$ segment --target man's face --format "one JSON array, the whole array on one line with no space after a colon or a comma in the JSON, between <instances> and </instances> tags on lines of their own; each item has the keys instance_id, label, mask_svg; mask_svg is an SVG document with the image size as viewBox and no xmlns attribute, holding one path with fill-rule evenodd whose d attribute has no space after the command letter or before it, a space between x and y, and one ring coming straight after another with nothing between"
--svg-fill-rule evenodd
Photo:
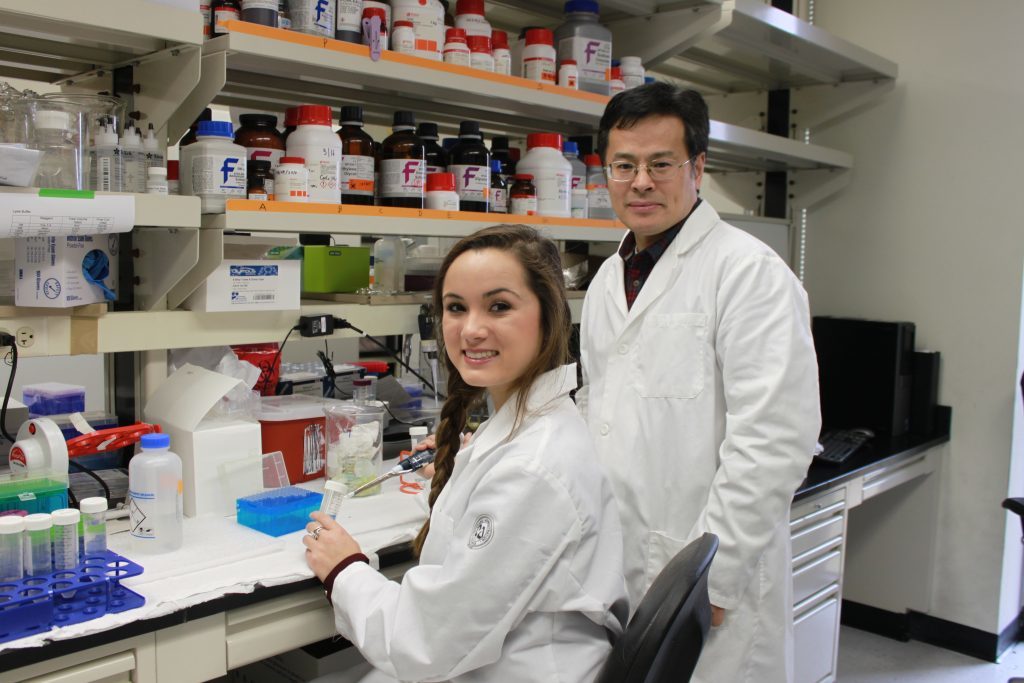
<instances>
[{"instance_id":1,"label":"man's face","mask_svg":"<svg viewBox=\"0 0 1024 683\"><path fill-rule=\"evenodd\" d=\"M609 177L608 184L612 205L619 219L636 234L637 248L644 249L656 240L658 235L682 220L690 211L696 202L703 175L704 159L703 154L678 170L674 178L662 181L653 181L644 166L631 181L616 181ZM614 128L610 131L604 162L626 161L635 164L651 164L655 162L669 162L681 164L690 158L684 144L684 124L678 117L657 115L642 119L629 129Z\"/></svg>"}]
</instances>

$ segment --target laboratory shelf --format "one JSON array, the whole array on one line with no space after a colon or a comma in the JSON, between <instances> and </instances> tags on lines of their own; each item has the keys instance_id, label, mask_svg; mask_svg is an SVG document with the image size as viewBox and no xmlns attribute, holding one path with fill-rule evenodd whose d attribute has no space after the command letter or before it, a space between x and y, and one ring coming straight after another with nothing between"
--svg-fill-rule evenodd
<instances>
[{"instance_id":1,"label":"laboratory shelf","mask_svg":"<svg viewBox=\"0 0 1024 683\"><path fill-rule=\"evenodd\" d=\"M766 133L734 125L712 120L710 126L707 168L710 172L759 170L764 171L812 170L826 169L839 171L852 168L853 157L845 152Z\"/></svg>"},{"instance_id":2,"label":"laboratory shelf","mask_svg":"<svg viewBox=\"0 0 1024 683\"><path fill-rule=\"evenodd\" d=\"M203 39L202 15L197 11L189 11L159 3L128 0L0 0L0 75L46 82L56 82L62 78L98 68L119 65L139 57L180 45L199 45Z\"/></svg>"},{"instance_id":3,"label":"laboratory shelf","mask_svg":"<svg viewBox=\"0 0 1024 683\"><path fill-rule=\"evenodd\" d=\"M106 196L130 196L134 198L135 214L135 225L149 227L200 228L200 201L198 197L132 193L92 192L79 193L84 199L92 195L98 198ZM26 188L0 187L0 194L26 194L39 195L39 188Z\"/></svg>"},{"instance_id":4,"label":"laboratory shelf","mask_svg":"<svg viewBox=\"0 0 1024 683\"><path fill-rule=\"evenodd\" d=\"M625 228L619 221L588 219L442 211L315 203L309 204L247 200L229 200L225 214L203 216L203 228L238 231L269 232L461 237L487 226L511 222L532 225L553 239L619 242Z\"/></svg>"},{"instance_id":5,"label":"laboratory shelf","mask_svg":"<svg viewBox=\"0 0 1024 683\"><path fill-rule=\"evenodd\" d=\"M238 106L279 111L289 104L314 102L334 105L364 104L368 122L390 124L393 110L408 109L439 123L453 125L466 118L476 118L487 128L513 134L547 130L565 133L591 133L605 106L607 97L388 51L383 51L378 61L371 60L368 47L239 21L227 22L231 33L205 42L203 80L224 79L224 84L215 87L215 101ZM226 73L217 73L217 55L222 55Z\"/></svg>"}]
</instances>

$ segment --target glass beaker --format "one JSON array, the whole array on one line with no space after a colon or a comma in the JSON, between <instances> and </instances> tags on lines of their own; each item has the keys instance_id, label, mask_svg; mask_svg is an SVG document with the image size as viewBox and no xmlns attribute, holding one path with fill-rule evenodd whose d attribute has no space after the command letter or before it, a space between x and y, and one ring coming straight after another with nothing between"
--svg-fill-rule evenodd
<instances>
[{"instance_id":1,"label":"glass beaker","mask_svg":"<svg viewBox=\"0 0 1024 683\"><path fill-rule=\"evenodd\" d=\"M98 178L100 174L95 170L96 162L98 136L106 132L116 134L122 131L126 122L126 103L116 96L87 93L49 93L42 95L39 99L54 102L67 111L77 112L78 138L81 142L81 158L84 189L110 189L118 191L132 191L124 187L104 187L100 185Z\"/></svg>"},{"instance_id":2,"label":"glass beaker","mask_svg":"<svg viewBox=\"0 0 1024 683\"><path fill-rule=\"evenodd\" d=\"M384 412L382 407L374 404L364 405L344 402L330 405L325 408L327 434L327 478L344 483L350 491L380 475L382 469ZM380 493L382 487L376 486L357 495L361 497Z\"/></svg>"}]
</instances>

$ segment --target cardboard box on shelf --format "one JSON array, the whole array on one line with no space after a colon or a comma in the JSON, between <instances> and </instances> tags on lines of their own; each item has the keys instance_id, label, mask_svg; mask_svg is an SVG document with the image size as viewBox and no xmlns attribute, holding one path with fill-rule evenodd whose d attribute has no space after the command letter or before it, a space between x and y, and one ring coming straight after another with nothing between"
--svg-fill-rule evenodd
<instances>
[{"instance_id":1,"label":"cardboard box on shelf","mask_svg":"<svg viewBox=\"0 0 1024 683\"><path fill-rule=\"evenodd\" d=\"M16 238L15 243L15 305L20 306L65 308L109 301L116 299L120 234L80 235Z\"/></svg>"},{"instance_id":2,"label":"cardboard box on shelf","mask_svg":"<svg viewBox=\"0 0 1024 683\"><path fill-rule=\"evenodd\" d=\"M185 302L185 308L198 311L213 312L299 310L301 289L301 261L296 257L280 258L280 251L275 251L275 247L262 244L230 244L225 244L224 260L205 281Z\"/></svg>"}]
</instances>

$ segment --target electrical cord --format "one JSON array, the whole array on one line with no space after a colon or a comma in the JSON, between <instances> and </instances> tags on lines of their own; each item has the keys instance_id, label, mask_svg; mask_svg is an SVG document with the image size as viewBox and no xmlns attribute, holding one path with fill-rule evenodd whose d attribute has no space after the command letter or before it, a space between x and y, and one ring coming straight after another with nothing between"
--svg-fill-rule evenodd
<instances>
[{"instance_id":1,"label":"electrical cord","mask_svg":"<svg viewBox=\"0 0 1024 683\"><path fill-rule=\"evenodd\" d=\"M297 325L289 329L289 330L280 345L269 368L267 380L269 380L273 376L274 370L281 356L283 349L286 344L291 333L301 328Z\"/></svg>"},{"instance_id":2,"label":"electrical cord","mask_svg":"<svg viewBox=\"0 0 1024 683\"><path fill-rule=\"evenodd\" d=\"M106 482L91 469L77 462L73 459L69 459L69 465L80 471L85 473L97 482L98 482L102 489L108 502L113 498L109 487Z\"/></svg>"},{"instance_id":3,"label":"electrical cord","mask_svg":"<svg viewBox=\"0 0 1024 683\"><path fill-rule=\"evenodd\" d=\"M327 376L331 383L332 387L332 398L352 399L352 395L345 392L337 385L337 377L332 365L324 352L317 351L317 355L324 366ZM390 408L387 402L382 401L378 401L381 405L388 413L396 423L415 426L419 423L406 421L398 418Z\"/></svg>"},{"instance_id":4,"label":"electrical cord","mask_svg":"<svg viewBox=\"0 0 1024 683\"><path fill-rule=\"evenodd\" d=\"M348 328L356 332L372 342L385 351L413 375L424 383L425 386L441 399L447 399L446 395L439 392L432 382L421 375L385 344L376 338L368 334L364 331L356 327L343 318L334 318L335 328L340 329Z\"/></svg>"},{"instance_id":5,"label":"electrical cord","mask_svg":"<svg viewBox=\"0 0 1024 683\"><path fill-rule=\"evenodd\" d=\"M0 338L0 345L5 345L10 346L11 365L11 369L3 400L2 408L0 408L0 433L2 433L3 437L13 444L16 439L7 430L7 422L6 420L9 402L17 369L18 359L18 352L15 338L11 335L3 335Z\"/></svg>"}]
</instances>

